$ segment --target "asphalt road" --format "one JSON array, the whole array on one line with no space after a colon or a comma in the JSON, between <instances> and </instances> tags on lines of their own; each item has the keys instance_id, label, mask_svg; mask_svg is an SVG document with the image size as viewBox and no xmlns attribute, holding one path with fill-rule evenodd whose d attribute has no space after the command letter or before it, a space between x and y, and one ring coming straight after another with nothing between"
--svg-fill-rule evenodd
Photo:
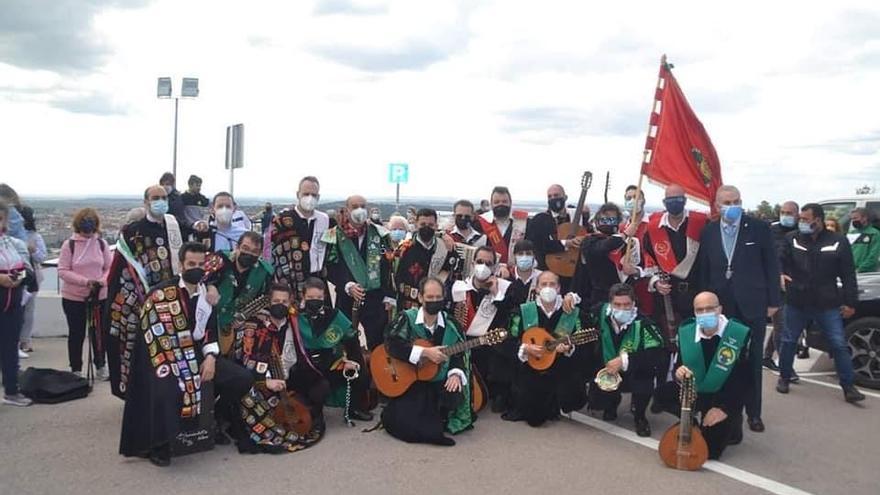
<instances>
[{"instance_id":1,"label":"asphalt road","mask_svg":"<svg viewBox=\"0 0 880 495\"><path fill-rule=\"evenodd\" d=\"M143 460L124 459L117 451L123 403L110 395L108 383L100 383L88 398L58 405L36 405L29 408L0 407L0 443L5 451L0 466L0 493L9 494L154 493L186 490L190 493L330 493L339 494L454 493L586 493L757 493L880 494L880 476L876 467L880 459L880 395L875 392L860 407L844 403L840 389L809 382L794 387L787 397L774 392L775 375L764 371L764 415L767 431L760 434L748 432L742 444L727 449L720 465L694 473L671 470L662 465L655 450L632 441L633 435L596 420L590 426L566 418L539 428L505 422L489 412L482 413L474 430L457 436L458 445L451 448L404 444L381 432L363 433L364 424L352 429L343 425L339 411L330 411L328 433L321 443L305 451L279 456L238 454L232 446L217 447L214 451L176 459L170 468L160 469ZM66 369L66 342L59 338L42 338L35 341L36 352L21 365ZM42 298L38 325L55 325L59 320L60 300ZM666 415L650 416L656 440L676 418ZM797 362L801 370L825 370L827 359ZM617 426L632 431L632 417L621 409ZM809 379L834 385L834 377L814 376Z\"/></svg>"}]
</instances>

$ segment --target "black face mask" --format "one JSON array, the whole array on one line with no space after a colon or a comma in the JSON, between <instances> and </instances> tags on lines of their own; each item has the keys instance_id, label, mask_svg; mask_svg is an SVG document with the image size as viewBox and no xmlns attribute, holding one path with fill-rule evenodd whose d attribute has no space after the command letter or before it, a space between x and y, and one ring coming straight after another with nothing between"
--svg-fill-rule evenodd
<instances>
[{"instance_id":1,"label":"black face mask","mask_svg":"<svg viewBox=\"0 0 880 495\"><path fill-rule=\"evenodd\" d=\"M317 316L323 313L324 301L322 300L306 300L304 303L306 313L311 316Z\"/></svg>"},{"instance_id":2,"label":"black face mask","mask_svg":"<svg viewBox=\"0 0 880 495\"><path fill-rule=\"evenodd\" d=\"M471 223L471 218L464 216L462 217L456 216L455 220L455 224L457 228L461 230L465 230L469 228Z\"/></svg>"},{"instance_id":3,"label":"black face mask","mask_svg":"<svg viewBox=\"0 0 880 495\"><path fill-rule=\"evenodd\" d=\"M238 263L244 268L248 269L254 266L258 262L258 257L250 253L240 252L237 258Z\"/></svg>"},{"instance_id":4,"label":"black face mask","mask_svg":"<svg viewBox=\"0 0 880 495\"><path fill-rule=\"evenodd\" d=\"M288 314L289 310L287 305L280 303L276 303L278 304L273 304L269 307L269 311L271 316L276 319L281 319L285 318Z\"/></svg>"},{"instance_id":5,"label":"black face mask","mask_svg":"<svg viewBox=\"0 0 880 495\"><path fill-rule=\"evenodd\" d=\"M429 243L435 234L435 229L429 226L419 227L418 234L420 239L425 243Z\"/></svg>"},{"instance_id":6,"label":"black face mask","mask_svg":"<svg viewBox=\"0 0 880 495\"><path fill-rule=\"evenodd\" d=\"M565 204L566 198L553 198L548 200L548 206L551 211L557 212L561 212L565 208Z\"/></svg>"},{"instance_id":7,"label":"black face mask","mask_svg":"<svg viewBox=\"0 0 880 495\"><path fill-rule=\"evenodd\" d=\"M618 230L618 226L614 225L601 225L597 227L598 231L606 235L611 235L616 234Z\"/></svg>"},{"instance_id":8,"label":"black face mask","mask_svg":"<svg viewBox=\"0 0 880 495\"><path fill-rule=\"evenodd\" d=\"M504 205L499 205L492 208L494 217L501 218L505 218L509 216L510 212L510 206Z\"/></svg>"},{"instance_id":9,"label":"black face mask","mask_svg":"<svg viewBox=\"0 0 880 495\"><path fill-rule=\"evenodd\" d=\"M444 301L428 301L424 303L424 309L427 314L432 316L437 314L443 309L444 305Z\"/></svg>"},{"instance_id":10,"label":"black face mask","mask_svg":"<svg viewBox=\"0 0 880 495\"><path fill-rule=\"evenodd\" d=\"M205 274L205 270L201 268L194 268L186 270L182 273L182 279L187 283L193 285L197 284L201 281Z\"/></svg>"},{"instance_id":11,"label":"black face mask","mask_svg":"<svg viewBox=\"0 0 880 495\"><path fill-rule=\"evenodd\" d=\"M852 220L852 226L856 229L861 229L865 226L863 222L854 220L853 222Z\"/></svg>"}]
</instances>

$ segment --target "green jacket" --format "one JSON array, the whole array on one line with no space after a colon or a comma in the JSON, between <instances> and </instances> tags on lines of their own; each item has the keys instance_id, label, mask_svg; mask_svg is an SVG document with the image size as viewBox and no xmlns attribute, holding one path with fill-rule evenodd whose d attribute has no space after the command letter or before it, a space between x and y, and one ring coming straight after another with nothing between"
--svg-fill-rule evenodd
<instances>
[{"instance_id":1,"label":"green jacket","mask_svg":"<svg viewBox=\"0 0 880 495\"><path fill-rule=\"evenodd\" d=\"M874 272L878 271L878 265L880 265L880 230L872 226L868 226L861 229L851 229L848 236L851 244L854 264L857 273Z\"/></svg>"}]
</instances>

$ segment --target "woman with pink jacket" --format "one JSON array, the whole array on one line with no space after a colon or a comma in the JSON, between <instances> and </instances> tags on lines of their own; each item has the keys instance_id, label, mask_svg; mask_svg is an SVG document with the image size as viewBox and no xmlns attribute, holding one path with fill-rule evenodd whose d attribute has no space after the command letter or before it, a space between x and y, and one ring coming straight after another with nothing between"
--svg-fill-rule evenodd
<instances>
[{"instance_id":1,"label":"woman with pink jacket","mask_svg":"<svg viewBox=\"0 0 880 495\"><path fill-rule=\"evenodd\" d=\"M68 343L68 352L71 371L81 375L83 363L82 357L87 321L97 311L100 315L107 298L106 279L111 266L112 258L109 246L100 236L100 220L96 211L89 207L76 212L72 223L74 234L62 244L58 265L58 272L62 282L62 306L69 326ZM94 333L98 327L97 323L90 326L93 356L97 379L108 380L104 352L99 352L97 344L99 336Z\"/></svg>"}]
</instances>

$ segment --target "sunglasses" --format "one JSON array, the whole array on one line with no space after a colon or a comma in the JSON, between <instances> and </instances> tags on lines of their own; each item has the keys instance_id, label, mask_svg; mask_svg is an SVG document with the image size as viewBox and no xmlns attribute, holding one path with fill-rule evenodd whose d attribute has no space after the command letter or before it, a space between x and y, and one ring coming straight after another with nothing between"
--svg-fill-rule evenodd
<instances>
[{"instance_id":1,"label":"sunglasses","mask_svg":"<svg viewBox=\"0 0 880 495\"><path fill-rule=\"evenodd\" d=\"M599 216L596 220L599 225L611 226L615 226L619 224L619 219L616 217L611 217Z\"/></svg>"}]
</instances>

